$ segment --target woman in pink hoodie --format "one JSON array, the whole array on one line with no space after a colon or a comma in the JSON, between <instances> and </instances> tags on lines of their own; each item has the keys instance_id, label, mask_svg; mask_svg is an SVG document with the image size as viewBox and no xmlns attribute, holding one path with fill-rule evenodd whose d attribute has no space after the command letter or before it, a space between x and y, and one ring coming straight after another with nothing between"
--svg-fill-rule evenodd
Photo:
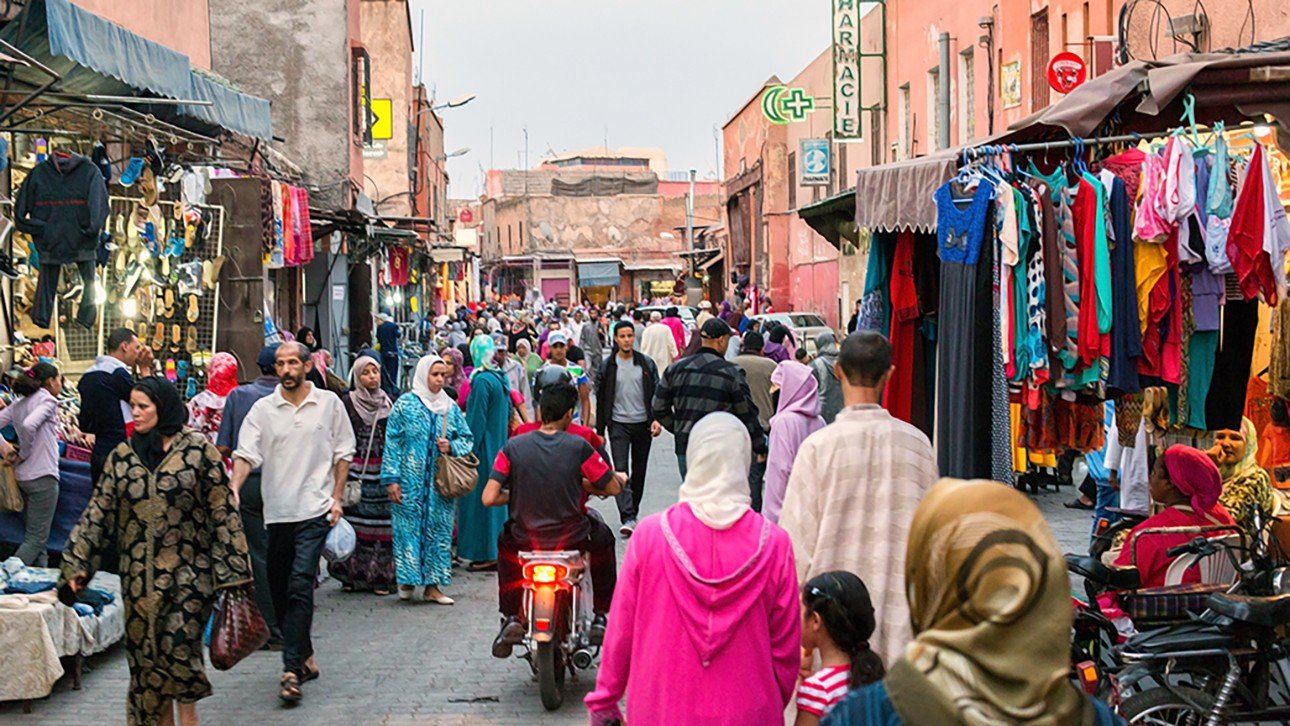
<instances>
[{"instance_id":1,"label":"woman in pink hoodie","mask_svg":"<svg viewBox=\"0 0 1290 726\"><path fill-rule=\"evenodd\" d=\"M799 448L806 438L826 425L820 414L820 402L818 394L818 384L809 366L791 360L779 363L770 378L772 391L779 390L777 413L769 421L771 430L764 489L762 513L773 522L778 523L791 470Z\"/></svg>"},{"instance_id":2,"label":"woman in pink hoodie","mask_svg":"<svg viewBox=\"0 0 1290 726\"><path fill-rule=\"evenodd\" d=\"M693 428L687 451L689 469L676 505L639 523L619 572L595 690L585 698L593 726L622 721L618 702L627 695L627 724L692 724L745 726L783 724L800 663L800 613L791 541L783 530L752 510L747 480L752 449L746 428L733 414L710 413Z\"/></svg>"}]
</instances>

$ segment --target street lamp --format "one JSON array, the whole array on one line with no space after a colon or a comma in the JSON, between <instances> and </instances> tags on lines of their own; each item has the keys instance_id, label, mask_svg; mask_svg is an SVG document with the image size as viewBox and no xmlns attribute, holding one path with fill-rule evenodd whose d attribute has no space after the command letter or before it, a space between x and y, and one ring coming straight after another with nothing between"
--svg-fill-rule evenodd
<instances>
[{"instance_id":1,"label":"street lamp","mask_svg":"<svg viewBox=\"0 0 1290 726\"><path fill-rule=\"evenodd\" d=\"M476 98L476 94L468 93L446 103L433 106L434 111L447 108L456 108L464 105L472 101Z\"/></svg>"},{"instance_id":2,"label":"street lamp","mask_svg":"<svg viewBox=\"0 0 1290 726\"><path fill-rule=\"evenodd\" d=\"M440 161L445 161L448 159L459 157L465 155L472 150L468 147L463 147L437 158Z\"/></svg>"}]
</instances>

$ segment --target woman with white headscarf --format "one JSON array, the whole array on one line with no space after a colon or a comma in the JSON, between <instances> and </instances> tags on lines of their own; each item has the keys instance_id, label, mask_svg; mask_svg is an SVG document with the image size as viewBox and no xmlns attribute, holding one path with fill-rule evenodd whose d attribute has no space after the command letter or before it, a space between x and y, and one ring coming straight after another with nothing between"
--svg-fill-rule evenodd
<instances>
[{"instance_id":1,"label":"woman with white headscarf","mask_svg":"<svg viewBox=\"0 0 1290 726\"><path fill-rule=\"evenodd\" d=\"M395 583L391 538L390 499L381 479L387 424L392 408L391 398L383 388L380 363L374 357L360 356L350 370L350 389L341 397L357 442L357 450L350 466L348 488L355 484L360 494L358 499L344 502L344 517L354 527L357 543L354 553L345 560L329 562L328 572L340 582L346 591L371 591L378 595L388 595Z\"/></svg>"},{"instance_id":2,"label":"woman with white headscarf","mask_svg":"<svg viewBox=\"0 0 1290 726\"><path fill-rule=\"evenodd\" d=\"M746 476L751 459L751 443L745 426L733 415L722 412L707 415L694 426L687 449L689 468L676 505L639 523L619 572L595 690L585 698L592 725L623 720L617 704L627 694L627 723L780 724L798 673L801 617L792 547L788 534L753 510ZM638 637L669 632L672 637Z\"/></svg>"},{"instance_id":3,"label":"woman with white headscarf","mask_svg":"<svg viewBox=\"0 0 1290 726\"><path fill-rule=\"evenodd\" d=\"M464 456L473 450L474 439L459 406L443 391L448 367L440 357L432 354L421 358L416 367L411 395L401 396L395 403L387 424L381 480L386 485L391 502L395 572L401 599L410 600L416 587L424 587L423 600L450 606L454 601L441 591L451 580L451 552L454 504L440 497L433 483L440 455Z\"/></svg>"}]
</instances>

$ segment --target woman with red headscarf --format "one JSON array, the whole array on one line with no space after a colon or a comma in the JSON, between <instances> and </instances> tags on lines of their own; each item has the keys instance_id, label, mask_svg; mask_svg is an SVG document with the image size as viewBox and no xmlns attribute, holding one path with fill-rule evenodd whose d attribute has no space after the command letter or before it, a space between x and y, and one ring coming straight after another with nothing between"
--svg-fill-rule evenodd
<instances>
[{"instance_id":1,"label":"woman with red headscarf","mask_svg":"<svg viewBox=\"0 0 1290 726\"><path fill-rule=\"evenodd\" d=\"M1143 530L1167 527L1199 527L1236 524L1231 515L1218 501L1223 488L1221 475L1216 464L1206 453L1191 447L1176 445L1169 448L1152 469L1149 485L1152 500L1166 508L1133 528L1115 564L1121 566L1137 566L1143 588L1165 585L1165 576L1172 559L1166 553L1168 549L1191 541L1196 535L1183 532L1139 535ZM1199 571L1193 567L1184 574L1183 583L1199 582Z\"/></svg>"},{"instance_id":2,"label":"woman with red headscarf","mask_svg":"<svg viewBox=\"0 0 1290 726\"><path fill-rule=\"evenodd\" d=\"M219 429L227 395L238 385L238 362L232 354L225 352L220 352L213 355L208 366L208 376L206 389L191 398L188 404L189 412L189 427L206 437L214 444Z\"/></svg>"}]
</instances>

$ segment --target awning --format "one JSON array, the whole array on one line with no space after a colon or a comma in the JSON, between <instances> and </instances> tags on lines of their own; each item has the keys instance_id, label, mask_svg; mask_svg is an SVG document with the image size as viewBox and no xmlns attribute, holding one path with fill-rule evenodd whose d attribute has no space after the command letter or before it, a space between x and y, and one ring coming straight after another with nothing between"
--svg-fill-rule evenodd
<instances>
[{"instance_id":1,"label":"awning","mask_svg":"<svg viewBox=\"0 0 1290 726\"><path fill-rule=\"evenodd\" d=\"M623 264L623 269L630 272L647 271L659 271L680 272L681 266L673 262L661 261L638 261L636 262L628 262Z\"/></svg>"},{"instance_id":2,"label":"awning","mask_svg":"<svg viewBox=\"0 0 1290 726\"><path fill-rule=\"evenodd\" d=\"M621 260L610 260L583 262L578 262L578 287L615 286L619 285L621 277L620 272Z\"/></svg>"},{"instance_id":3,"label":"awning","mask_svg":"<svg viewBox=\"0 0 1290 726\"><path fill-rule=\"evenodd\" d=\"M805 206L795 210L798 214L810 227L836 247L841 248L841 241L845 239L854 243L858 241L858 230L855 223L856 209L856 190L850 189L833 196Z\"/></svg>"},{"instance_id":4,"label":"awning","mask_svg":"<svg viewBox=\"0 0 1290 726\"><path fill-rule=\"evenodd\" d=\"M434 248L430 250L430 256L431 260L437 263L454 262L459 262L464 260L466 251L461 248Z\"/></svg>"},{"instance_id":5,"label":"awning","mask_svg":"<svg viewBox=\"0 0 1290 726\"><path fill-rule=\"evenodd\" d=\"M883 165L863 168L858 171L855 193L855 225L877 231L891 231L910 230L930 232L936 230L936 207L930 195L957 170L957 155L952 152L939 152L930 156Z\"/></svg>"},{"instance_id":6,"label":"awning","mask_svg":"<svg viewBox=\"0 0 1290 726\"><path fill-rule=\"evenodd\" d=\"M266 140L273 138L269 101L243 93L205 74L193 70L187 56L147 39L66 0L32 0L21 15L0 30L0 37L61 74L56 90L79 94L117 95L212 101L212 106L159 105L146 108L157 117L187 128L196 125L212 126ZM46 79L31 69L15 68L14 77L36 87Z\"/></svg>"},{"instance_id":7,"label":"awning","mask_svg":"<svg viewBox=\"0 0 1290 726\"><path fill-rule=\"evenodd\" d=\"M1009 126L1009 141L1022 141L1056 135L1061 138L1093 136L1118 109L1118 128L1128 132L1158 132L1177 124L1185 91L1191 89L1196 99L1196 116L1198 123L1206 124L1218 120L1234 121L1267 113L1290 123L1290 99L1287 95L1286 71L1290 69L1290 52L1236 52L1229 53L1179 54L1155 61L1136 60L1089 80L1056 103Z\"/></svg>"}]
</instances>

